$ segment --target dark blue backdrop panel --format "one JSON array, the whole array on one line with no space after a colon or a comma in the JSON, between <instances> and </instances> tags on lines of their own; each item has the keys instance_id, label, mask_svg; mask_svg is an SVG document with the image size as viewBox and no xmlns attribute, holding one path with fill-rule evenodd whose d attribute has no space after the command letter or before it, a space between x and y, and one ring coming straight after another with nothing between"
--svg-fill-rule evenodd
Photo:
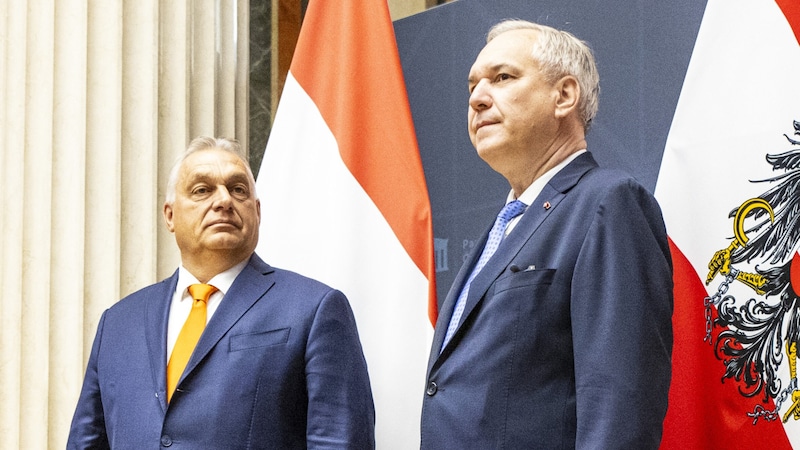
<instances>
[{"instance_id":1,"label":"dark blue backdrop panel","mask_svg":"<svg viewBox=\"0 0 800 450\"><path fill-rule=\"evenodd\" d=\"M601 165L620 168L632 174L652 191L655 187L664 146L706 4L704 0L679 0L668 2L645 0L600 1L596 0L459 0L395 22L396 34L433 211L439 303L443 300L465 256L481 233L486 232L509 191L509 184L478 157L468 138L466 120L468 103L467 74L475 58L485 42L486 33L492 25L505 18L521 18L567 30L589 43L595 53L601 78L600 109L587 138L589 148Z\"/></svg>"}]
</instances>

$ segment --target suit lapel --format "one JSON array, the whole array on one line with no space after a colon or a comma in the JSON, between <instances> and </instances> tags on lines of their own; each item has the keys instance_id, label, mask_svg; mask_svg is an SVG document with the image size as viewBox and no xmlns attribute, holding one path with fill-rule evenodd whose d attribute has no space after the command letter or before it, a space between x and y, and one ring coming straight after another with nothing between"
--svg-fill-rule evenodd
<instances>
[{"instance_id":1,"label":"suit lapel","mask_svg":"<svg viewBox=\"0 0 800 450\"><path fill-rule=\"evenodd\" d=\"M554 176L528 208L513 230L504 240L495 253L471 283L464 311L458 329L441 353L443 355L460 340L463 325L483 298L491 285L510 264L513 259L543 222L558 206L571 188L575 186L582 176L597 165L590 153L586 152L578 157ZM429 371L439 357L438 350L441 346L455 303L464 281L475 264L475 260L485 244L488 232L487 230L473 254L469 264L465 264L461 269L453 285L456 289L451 289L443 306L444 311L437 322L434 338L433 350L437 355L429 361Z\"/></svg>"},{"instance_id":2,"label":"suit lapel","mask_svg":"<svg viewBox=\"0 0 800 450\"><path fill-rule=\"evenodd\" d=\"M260 259L257 255L253 254L250 261L238 276L225 296L203 332L180 380L192 372L222 338L241 318L272 286L275 282L265 282L264 278L275 270Z\"/></svg>"},{"instance_id":3,"label":"suit lapel","mask_svg":"<svg viewBox=\"0 0 800 450\"><path fill-rule=\"evenodd\" d=\"M168 321L170 305L176 288L178 277L177 269L171 277L159 283L154 293L143 300L147 302L145 313L145 335L147 343L153 382L157 389L159 401L163 411L167 409L166 396L166 370L167 358L166 354Z\"/></svg>"},{"instance_id":4,"label":"suit lapel","mask_svg":"<svg viewBox=\"0 0 800 450\"><path fill-rule=\"evenodd\" d=\"M479 257L487 239L490 227L483 233L483 237L476 243L467 262L462 265L453 282L444 302L440 305L438 318L435 326L431 354L428 364L428 371L439 356L449 323L451 319L455 304L461 291L462 287Z\"/></svg>"}]
</instances>

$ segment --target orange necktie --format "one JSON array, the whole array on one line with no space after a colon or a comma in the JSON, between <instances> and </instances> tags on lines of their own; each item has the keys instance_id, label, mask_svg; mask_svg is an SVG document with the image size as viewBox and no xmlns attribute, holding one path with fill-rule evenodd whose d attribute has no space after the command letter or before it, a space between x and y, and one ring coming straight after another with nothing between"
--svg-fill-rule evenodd
<instances>
[{"instance_id":1,"label":"orange necktie","mask_svg":"<svg viewBox=\"0 0 800 450\"><path fill-rule=\"evenodd\" d=\"M194 284L188 287L189 292L194 300L191 311L179 334L167 366L167 400L170 401L179 380L206 325L207 309L207 302L210 296L219 289L207 284Z\"/></svg>"}]
</instances>

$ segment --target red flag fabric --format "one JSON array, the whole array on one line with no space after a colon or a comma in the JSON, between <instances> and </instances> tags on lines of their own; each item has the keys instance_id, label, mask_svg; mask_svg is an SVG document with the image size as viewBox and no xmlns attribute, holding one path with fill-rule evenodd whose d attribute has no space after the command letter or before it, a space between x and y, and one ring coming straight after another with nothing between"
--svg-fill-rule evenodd
<instances>
[{"instance_id":1,"label":"red flag fabric","mask_svg":"<svg viewBox=\"0 0 800 450\"><path fill-rule=\"evenodd\" d=\"M262 205L261 237L257 252L271 264L310 276L345 292L353 307L370 374L376 406L378 448L412 448L419 445L419 422L423 381L436 310L431 210L393 30L386 1L349 0L329 1L310 0L256 184Z\"/></svg>"}]
</instances>

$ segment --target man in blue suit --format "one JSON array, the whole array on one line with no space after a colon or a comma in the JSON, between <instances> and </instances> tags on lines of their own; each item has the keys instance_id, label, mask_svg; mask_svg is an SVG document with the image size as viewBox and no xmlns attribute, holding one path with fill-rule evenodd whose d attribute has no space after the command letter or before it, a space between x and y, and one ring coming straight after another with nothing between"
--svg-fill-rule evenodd
<instances>
[{"instance_id":1,"label":"man in blue suit","mask_svg":"<svg viewBox=\"0 0 800 450\"><path fill-rule=\"evenodd\" d=\"M506 207L462 268L441 307L428 366L421 425L421 449L546 449L658 449L666 410L671 370L672 269L667 237L660 210L653 196L632 178L617 171L600 169L586 147L585 134L597 110L599 81L591 49L567 32L513 19L494 26L469 73L468 130L479 156L511 184Z\"/></svg>"},{"instance_id":2,"label":"man in blue suit","mask_svg":"<svg viewBox=\"0 0 800 450\"><path fill-rule=\"evenodd\" d=\"M104 312L98 328L68 440L68 449L101 448L128 449L162 448L215 449L374 448L374 417L370 383L352 311L344 294L309 278L269 266L255 254L260 220L260 205L252 173L235 140L202 138L194 139L171 173L163 212L168 229L175 234L183 265L168 279L131 294ZM208 285L211 297L193 300L188 291L198 284ZM186 338L199 322L198 341L186 350ZM202 311L207 318L196 323L196 311ZM177 366L183 352L186 360Z\"/></svg>"}]
</instances>

